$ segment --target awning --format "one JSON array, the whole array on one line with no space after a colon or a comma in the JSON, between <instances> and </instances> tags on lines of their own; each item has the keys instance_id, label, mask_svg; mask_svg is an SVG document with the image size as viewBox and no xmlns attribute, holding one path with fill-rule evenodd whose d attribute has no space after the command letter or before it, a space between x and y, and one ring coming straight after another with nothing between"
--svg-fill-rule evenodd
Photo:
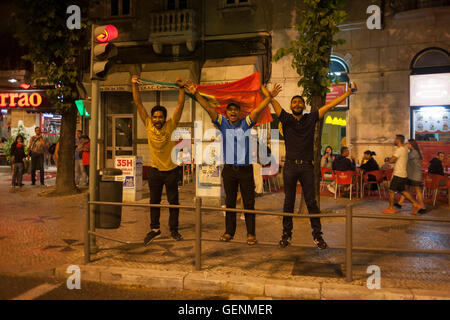
<instances>
[{"instance_id":1,"label":"awning","mask_svg":"<svg viewBox=\"0 0 450 320\"><path fill-rule=\"evenodd\" d=\"M201 84L220 83L235 81L246 77L255 72L262 72L262 64L260 56L245 56L243 57L235 57L231 58L207 60L204 65L201 72L200 82Z\"/></svg>"},{"instance_id":2,"label":"awning","mask_svg":"<svg viewBox=\"0 0 450 320\"><path fill-rule=\"evenodd\" d=\"M142 70L140 74L140 78L147 80L151 80L165 82L174 82L178 76L184 80L192 79L196 83L198 78L196 64L192 61L185 61L183 62L155 63L153 64L144 64ZM168 88L164 87L154 84L147 84L139 86L139 91L174 90L173 88Z\"/></svg>"}]
</instances>

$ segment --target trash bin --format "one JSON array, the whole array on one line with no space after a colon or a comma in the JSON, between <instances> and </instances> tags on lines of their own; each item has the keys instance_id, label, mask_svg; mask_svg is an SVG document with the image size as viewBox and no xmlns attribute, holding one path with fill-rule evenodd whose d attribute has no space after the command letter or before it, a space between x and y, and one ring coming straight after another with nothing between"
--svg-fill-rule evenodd
<instances>
[{"instance_id":1,"label":"trash bin","mask_svg":"<svg viewBox=\"0 0 450 320\"><path fill-rule=\"evenodd\" d=\"M115 181L115 176L122 176L122 170L114 168L108 168L99 170L99 174L98 185L99 183L98 196L100 202L122 202L123 190L123 186L121 181ZM119 228L121 221L122 206L104 205L97 205L95 213L95 227L102 229L112 229Z\"/></svg>"}]
</instances>

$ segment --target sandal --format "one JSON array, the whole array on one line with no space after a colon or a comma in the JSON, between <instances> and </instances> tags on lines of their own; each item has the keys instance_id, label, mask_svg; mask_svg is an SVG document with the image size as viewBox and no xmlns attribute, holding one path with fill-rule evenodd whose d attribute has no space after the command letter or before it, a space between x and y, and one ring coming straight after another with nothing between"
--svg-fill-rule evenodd
<instances>
[{"instance_id":1,"label":"sandal","mask_svg":"<svg viewBox=\"0 0 450 320\"><path fill-rule=\"evenodd\" d=\"M229 234L226 233L222 235L219 240L224 242L228 242L233 239L233 238L234 237Z\"/></svg>"},{"instance_id":2,"label":"sandal","mask_svg":"<svg viewBox=\"0 0 450 320\"><path fill-rule=\"evenodd\" d=\"M247 240L248 245L255 245L257 242L256 237L253 235L248 235Z\"/></svg>"}]
</instances>

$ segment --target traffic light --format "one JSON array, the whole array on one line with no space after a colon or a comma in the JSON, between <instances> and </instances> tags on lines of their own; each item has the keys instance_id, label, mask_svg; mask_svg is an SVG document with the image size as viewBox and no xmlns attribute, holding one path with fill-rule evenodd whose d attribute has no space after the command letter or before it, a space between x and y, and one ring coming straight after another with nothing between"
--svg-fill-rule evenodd
<instances>
[{"instance_id":1,"label":"traffic light","mask_svg":"<svg viewBox=\"0 0 450 320\"><path fill-rule=\"evenodd\" d=\"M99 80L103 80L106 76L113 62L110 60L117 55L117 47L113 44L109 42L118 37L118 31L116 27L112 25L95 26L95 24L92 28L91 49L91 79Z\"/></svg>"}]
</instances>

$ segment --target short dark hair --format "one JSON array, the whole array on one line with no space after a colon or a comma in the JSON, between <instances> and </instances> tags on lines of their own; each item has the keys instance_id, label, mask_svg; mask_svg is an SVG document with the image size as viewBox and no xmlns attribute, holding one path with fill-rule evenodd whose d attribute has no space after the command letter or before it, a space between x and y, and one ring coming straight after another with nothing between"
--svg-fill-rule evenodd
<instances>
[{"instance_id":1,"label":"short dark hair","mask_svg":"<svg viewBox=\"0 0 450 320\"><path fill-rule=\"evenodd\" d=\"M439 156L441 154L445 155L445 152L443 151L438 151L437 154Z\"/></svg>"},{"instance_id":2,"label":"short dark hair","mask_svg":"<svg viewBox=\"0 0 450 320\"><path fill-rule=\"evenodd\" d=\"M300 98L304 104L306 104L304 98L303 97L299 95L294 95L296 96L293 96L291 100L291 105L292 103L292 101L296 98Z\"/></svg>"},{"instance_id":3,"label":"short dark hair","mask_svg":"<svg viewBox=\"0 0 450 320\"><path fill-rule=\"evenodd\" d=\"M234 106L240 110L240 105L239 105L236 103L232 102L228 104L226 108L227 109L228 109L232 106Z\"/></svg>"},{"instance_id":4,"label":"short dark hair","mask_svg":"<svg viewBox=\"0 0 450 320\"><path fill-rule=\"evenodd\" d=\"M390 160L389 156L388 158L387 156L384 160L385 162L389 162Z\"/></svg>"},{"instance_id":5,"label":"short dark hair","mask_svg":"<svg viewBox=\"0 0 450 320\"><path fill-rule=\"evenodd\" d=\"M83 135L79 138L81 139L85 139L89 141L90 141L90 139L88 135Z\"/></svg>"},{"instance_id":6,"label":"short dark hair","mask_svg":"<svg viewBox=\"0 0 450 320\"><path fill-rule=\"evenodd\" d=\"M151 110L151 116L153 116L155 112L161 111L163 114L164 118L167 118L167 110L164 106L158 105L156 106L154 106Z\"/></svg>"},{"instance_id":7,"label":"short dark hair","mask_svg":"<svg viewBox=\"0 0 450 320\"><path fill-rule=\"evenodd\" d=\"M396 138L400 139L401 143L403 144L405 141L405 136L401 134L397 134L396 137Z\"/></svg>"},{"instance_id":8,"label":"short dark hair","mask_svg":"<svg viewBox=\"0 0 450 320\"><path fill-rule=\"evenodd\" d=\"M372 155L372 151L368 150L367 150L363 153L366 154Z\"/></svg>"},{"instance_id":9,"label":"short dark hair","mask_svg":"<svg viewBox=\"0 0 450 320\"><path fill-rule=\"evenodd\" d=\"M344 146L342 147L341 148L341 156L344 152L344 151L348 150L348 147Z\"/></svg>"}]
</instances>

